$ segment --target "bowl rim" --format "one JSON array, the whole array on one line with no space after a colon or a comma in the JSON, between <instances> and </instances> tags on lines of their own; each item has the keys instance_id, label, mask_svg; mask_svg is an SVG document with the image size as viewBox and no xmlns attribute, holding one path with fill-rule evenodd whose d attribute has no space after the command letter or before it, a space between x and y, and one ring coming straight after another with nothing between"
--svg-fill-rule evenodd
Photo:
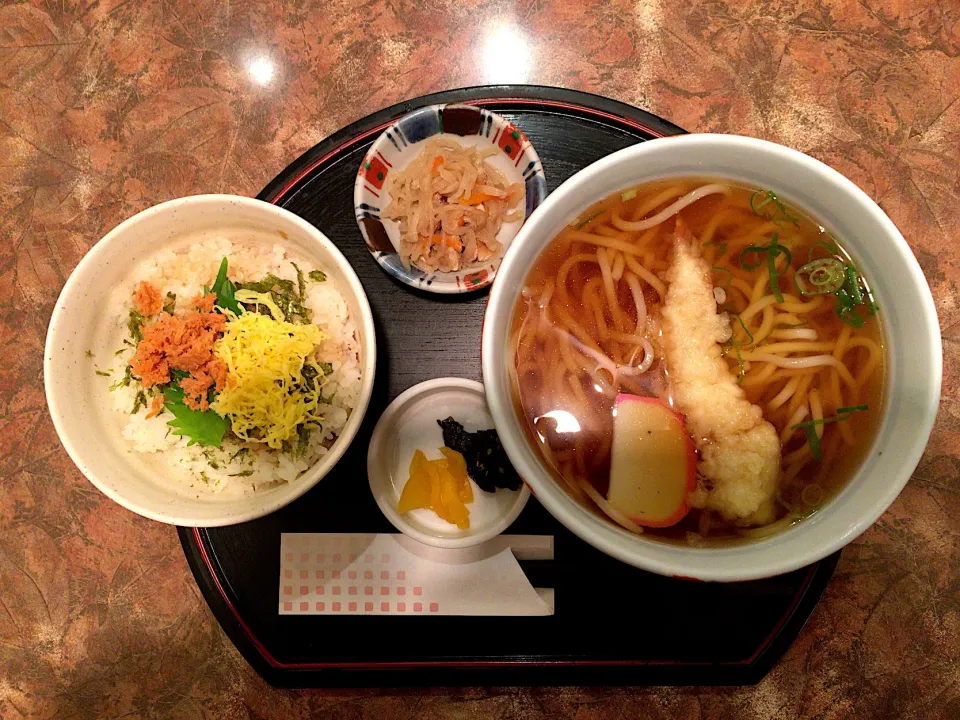
<instances>
[{"instance_id":1,"label":"bowl rim","mask_svg":"<svg viewBox=\"0 0 960 720\"><path fill-rule=\"evenodd\" d=\"M442 377L420 382L408 388L394 399L382 413L373 431L368 448L366 467L371 494L383 514L398 531L423 544L445 549L457 549L475 546L499 536L510 527L525 507L531 494L528 485L522 485L513 504L508 511L493 524L482 531L458 536L442 537L423 532L409 523L379 491L381 481L374 479L380 472L382 462L381 452L384 447L384 436L391 428L396 416L412 401L421 396L440 390L462 390L474 393L487 400L483 384L478 381L454 377Z\"/></svg>"},{"instance_id":2,"label":"bowl rim","mask_svg":"<svg viewBox=\"0 0 960 720\"><path fill-rule=\"evenodd\" d=\"M546 509L572 532L612 557L657 574L711 581L741 581L769 577L801 568L836 552L868 529L893 502L909 480L922 455L936 419L942 380L942 347L936 309L929 286L906 240L880 207L853 182L817 159L776 143L742 136L717 134L691 134L650 140L624 149L602 158L574 175L553 192L517 234L501 265L501 282L494 283L487 305L481 343L481 365L489 406L507 454ZM913 428L907 452L900 453L893 483L888 481L868 506L857 512L845 531L823 539L793 532L798 528L815 526L814 518L767 538L724 548L693 548L643 540L582 508L557 485L529 446L514 411L510 385L499 368L503 343L492 335L505 331L522 283L522 276L512 277L516 258L537 233L548 232L558 219L601 199L614 191L599 193L587 189L593 179L623 164L640 164L645 156L678 148L682 145L709 158L711 149L760 151L816 174L841 190L871 218L901 262L901 274L923 311L916 320L930 344L922 359L926 371L921 392L911 401L922 410L923 423ZM739 566L735 560L746 548L771 548L773 539L789 550L750 567ZM697 175L697 171L684 170L672 173L665 171L644 180ZM710 176L709 160L702 162L702 174ZM890 414L890 403L885 403L884 422ZM509 288L503 278L517 281ZM547 245L544 239L537 252Z\"/></svg>"},{"instance_id":3,"label":"bowl rim","mask_svg":"<svg viewBox=\"0 0 960 720\"><path fill-rule=\"evenodd\" d=\"M50 318L45 339L43 369L45 393L48 409L60 442L77 468L103 494L121 506L143 517L172 525L195 527L218 527L238 524L265 516L293 502L312 488L335 467L357 435L371 400L376 368L376 341L372 310L362 286L353 268L335 244L320 230L299 216L279 206L258 199L228 194L198 194L172 199L150 207L125 219L94 244L79 261L62 288ZM194 517L187 511L167 511L139 504L99 479L84 460L84 454L75 444L69 430L64 424L60 393L52 379L56 369L54 362L56 346L61 329L60 319L64 305L81 286L82 278L97 268L116 243L142 222L155 216L172 212L189 205L216 206L224 204L241 205L268 216L280 217L297 227L306 237L324 247L342 273L344 282L356 297L360 317L356 318L358 331L365 340L360 394L343 431L326 454L292 482L281 487L290 488L284 493L265 493L262 497L267 499L249 510L221 517Z\"/></svg>"}]
</instances>

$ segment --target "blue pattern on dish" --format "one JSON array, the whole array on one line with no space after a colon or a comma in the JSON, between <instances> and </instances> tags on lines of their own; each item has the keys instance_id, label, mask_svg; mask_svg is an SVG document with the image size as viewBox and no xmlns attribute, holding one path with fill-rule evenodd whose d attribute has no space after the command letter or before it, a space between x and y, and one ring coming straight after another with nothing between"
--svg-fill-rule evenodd
<instances>
[{"instance_id":1,"label":"blue pattern on dish","mask_svg":"<svg viewBox=\"0 0 960 720\"><path fill-rule=\"evenodd\" d=\"M440 115L436 107L428 107L402 118L396 126L407 139L411 145L420 142L443 132Z\"/></svg>"}]
</instances>

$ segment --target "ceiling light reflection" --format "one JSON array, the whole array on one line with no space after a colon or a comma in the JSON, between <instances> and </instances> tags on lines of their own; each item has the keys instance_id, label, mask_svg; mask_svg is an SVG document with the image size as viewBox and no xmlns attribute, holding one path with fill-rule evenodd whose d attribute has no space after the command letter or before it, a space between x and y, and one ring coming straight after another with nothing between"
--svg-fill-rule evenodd
<instances>
[{"instance_id":1,"label":"ceiling light reflection","mask_svg":"<svg viewBox=\"0 0 960 720\"><path fill-rule=\"evenodd\" d=\"M276 69L273 62L267 57L263 55L258 55L251 59L247 64L246 68L249 75L254 82L261 86L265 86L269 84L276 73Z\"/></svg>"},{"instance_id":2,"label":"ceiling light reflection","mask_svg":"<svg viewBox=\"0 0 960 720\"><path fill-rule=\"evenodd\" d=\"M581 427L577 419L572 413L562 410L553 410L535 419L535 423L544 417L554 420L556 424L554 431L559 434L572 433L580 432Z\"/></svg>"},{"instance_id":3,"label":"ceiling light reflection","mask_svg":"<svg viewBox=\"0 0 960 720\"><path fill-rule=\"evenodd\" d=\"M529 78L531 62L531 51L525 35L515 26L504 24L498 24L489 30L483 42L482 51L482 72L486 81L492 83L525 83Z\"/></svg>"}]
</instances>

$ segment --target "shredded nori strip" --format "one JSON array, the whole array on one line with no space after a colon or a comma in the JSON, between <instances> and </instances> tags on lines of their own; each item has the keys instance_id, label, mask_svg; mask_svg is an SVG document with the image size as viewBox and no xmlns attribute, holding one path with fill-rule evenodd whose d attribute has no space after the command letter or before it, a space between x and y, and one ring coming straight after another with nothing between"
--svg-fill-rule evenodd
<instances>
[{"instance_id":1,"label":"shredded nori strip","mask_svg":"<svg viewBox=\"0 0 960 720\"><path fill-rule=\"evenodd\" d=\"M132 367L128 364L125 369L125 373L123 377L118 381L110 386L109 389L111 392L119 387L124 387L129 386L133 379L132 371Z\"/></svg>"},{"instance_id":2,"label":"shredded nori strip","mask_svg":"<svg viewBox=\"0 0 960 720\"><path fill-rule=\"evenodd\" d=\"M250 290L259 293L269 294L288 322L309 323L312 319L312 313L304 304L304 299L302 294L298 292L299 284L293 281L279 278L271 273L262 280L257 282L238 283L236 289ZM269 310L261 305L261 313L269 315Z\"/></svg>"},{"instance_id":3,"label":"shredded nori strip","mask_svg":"<svg viewBox=\"0 0 960 720\"><path fill-rule=\"evenodd\" d=\"M295 459L299 459L306 456L309 445L309 441L311 429L304 424L297 426L297 436L296 440L289 440L284 443L284 449Z\"/></svg>"},{"instance_id":4,"label":"shredded nori strip","mask_svg":"<svg viewBox=\"0 0 960 720\"><path fill-rule=\"evenodd\" d=\"M298 287L299 296L302 301L305 296L305 281L303 273L300 269L295 263L291 263L295 270L296 271Z\"/></svg>"},{"instance_id":5,"label":"shredded nori strip","mask_svg":"<svg viewBox=\"0 0 960 720\"><path fill-rule=\"evenodd\" d=\"M143 340L143 326L145 322L145 317L135 309L131 308L129 311L127 327L131 337L136 344Z\"/></svg>"},{"instance_id":6,"label":"shredded nori strip","mask_svg":"<svg viewBox=\"0 0 960 720\"><path fill-rule=\"evenodd\" d=\"M443 439L445 446L462 454L466 461L468 474L483 491L493 494L499 488L518 490L521 486L521 480L510 463L495 430L483 430L473 433L466 432L463 426L452 417L437 421L442 430Z\"/></svg>"},{"instance_id":7,"label":"shredded nori strip","mask_svg":"<svg viewBox=\"0 0 960 720\"><path fill-rule=\"evenodd\" d=\"M131 414L135 414L142 408L146 407L148 403L147 402L145 393L141 390L142 391L138 391L135 397L135 402Z\"/></svg>"}]
</instances>

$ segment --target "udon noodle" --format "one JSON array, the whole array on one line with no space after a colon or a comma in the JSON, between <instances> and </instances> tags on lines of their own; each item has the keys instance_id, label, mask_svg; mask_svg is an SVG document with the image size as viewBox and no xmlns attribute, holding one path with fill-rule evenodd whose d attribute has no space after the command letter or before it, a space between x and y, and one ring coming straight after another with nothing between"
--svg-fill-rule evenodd
<instances>
[{"instance_id":1,"label":"udon noodle","mask_svg":"<svg viewBox=\"0 0 960 720\"><path fill-rule=\"evenodd\" d=\"M509 349L517 407L530 437L558 478L580 502L600 510L626 529L696 544L769 534L811 514L842 487L868 450L880 415L883 357L877 307L866 284L840 246L819 224L773 194L714 180L686 179L648 184L616 194L580 215L549 244L528 274L515 312ZM607 501L614 406L619 392L655 397L673 405L670 365L665 356L662 313L678 221L691 230L698 253L712 269L713 297L731 325L721 354L748 398L774 427L781 445L775 520L757 528L756 523L735 521L709 509L693 509L681 522L670 528L642 528Z\"/></svg>"}]
</instances>

